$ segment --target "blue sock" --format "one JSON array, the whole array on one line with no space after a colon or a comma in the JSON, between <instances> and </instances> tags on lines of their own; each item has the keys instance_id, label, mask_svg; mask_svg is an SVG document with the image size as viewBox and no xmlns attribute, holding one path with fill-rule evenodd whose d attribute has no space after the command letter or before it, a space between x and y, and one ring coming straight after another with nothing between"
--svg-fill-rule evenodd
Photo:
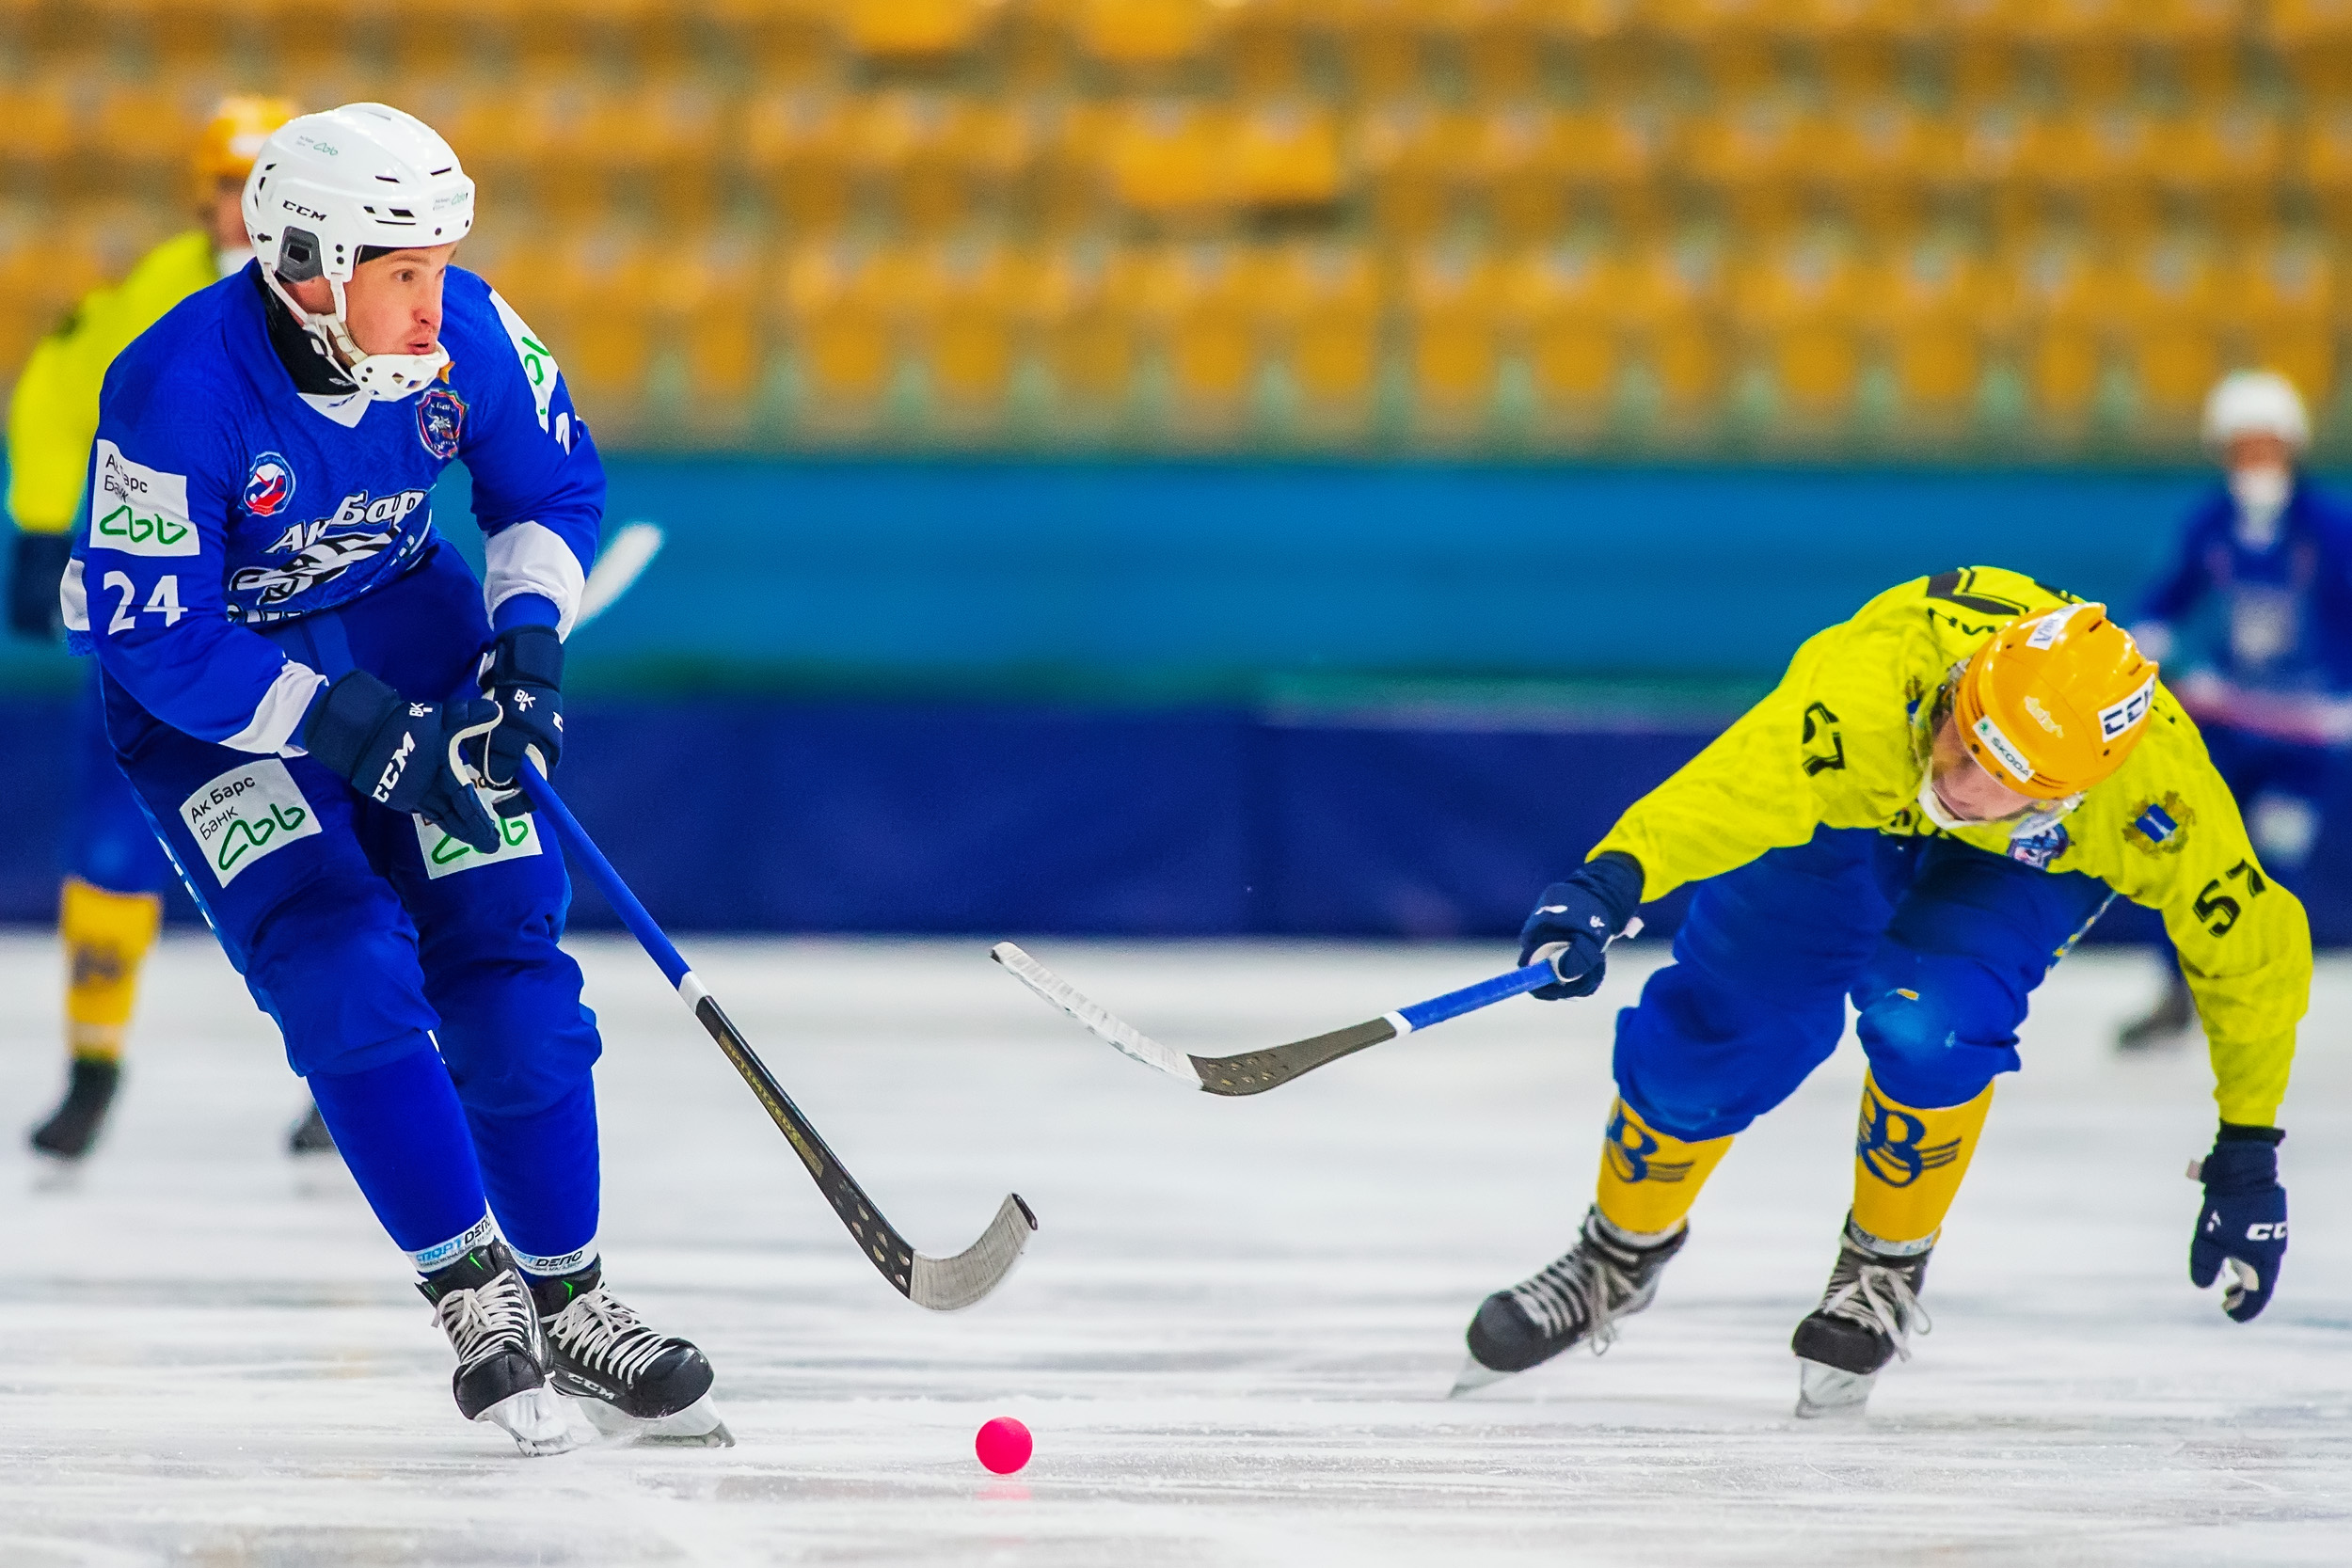
<instances>
[{"instance_id":1,"label":"blue sock","mask_svg":"<svg viewBox=\"0 0 2352 1568\"><path fill-rule=\"evenodd\" d=\"M423 1273L457 1255L485 1216L485 1192L467 1119L445 1066L426 1037L419 1035L417 1050L388 1062L351 1073L313 1073L307 1081L339 1151L386 1230Z\"/></svg>"},{"instance_id":2,"label":"blue sock","mask_svg":"<svg viewBox=\"0 0 2352 1568\"><path fill-rule=\"evenodd\" d=\"M599 1170L596 1117L593 1083L584 1081L577 1088L543 1110L517 1116L469 1110L468 1115L490 1206L519 1265L530 1273L548 1277L573 1272L595 1259L599 1204Z\"/></svg>"}]
</instances>

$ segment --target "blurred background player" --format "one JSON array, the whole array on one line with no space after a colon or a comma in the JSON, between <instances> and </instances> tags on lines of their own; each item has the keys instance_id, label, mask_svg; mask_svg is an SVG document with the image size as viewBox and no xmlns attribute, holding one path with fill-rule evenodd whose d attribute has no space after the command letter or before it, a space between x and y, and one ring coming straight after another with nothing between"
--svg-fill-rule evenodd
<instances>
[{"instance_id":1,"label":"blurred background player","mask_svg":"<svg viewBox=\"0 0 2352 1568\"><path fill-rule=\"evenodd\" d=\"M239 205L243 184L264 136L297 112L286 99L236 95L221 102L190 160L191 190L198 224L157 245L118 285L94 291L34 351L15 387L8 420L8 509L17 528L10 581L10 627L22 636L49 640L60 635L57 591L87 477L102 377L119 352L185 297L243 267L251 255ZM78 1160L92 1147L119 1087L122 1049L143 960L155 937L173 869L107 748L96 671L90 670L76 717L77 745L58 922L68 964L67 1027L70 1076L63 1101L30 1135L34 1148L58 1159ZM296 1148L331 1148L313 1110L294 1135Z\"/></svg>"},{"instance_id":2,"label":"blurred background player","mask_svg":"<svg viewBox=\"0 0 2352 1568\"><path fill-rule=\"evenodd\" d=\"M2199 724L2217 771L2232 788L2265 868L2294 883L2309 859L2320 833L2324 802L2352 733L2352 512L2297 470L2311 436L2305 404L2292 384L2280 374L2251 371L2231 373L2213 389L2206 405L2202 436L2224 468L2225 482L2189 515L2173 565L2147 595L2134 632L2150 656L2168 662L2169 685ZM2153 1011L2123 1028L2118 1042L2129 1051L2178 1039L2195 1020L2190 990L2168 948L2166 990Z\"/></svg>"},{"instance_id":3,"label":"blurred background player","mask_svg":"<svg viewBox=\"0 0 2352 1568\"><path fill-rule=\"evenodd\" d=\"M1737 1133L1785 1099L1837 1048L1851 997L1868 1069L1861 1103L1851 1202L1827 1291L1795 1333L1803 1417L1860 1408L1878 1372L1928 1326L1918 1298L1930 1257L1979 1141L1996 1075L2019 1069L2018 1033L2032 993L2118 894L2162 912L2208 1019L2220 1121L2191 1248L2191 1281L2205 1287L2229 1261L2228 1315L2243 1323L2267 1304L2286 1245L2275 1125L2311 984L2310 927L2295 895L2268 882L2198 736L2131 638L2096 603L2070 602L2022 574L1974 567L1893 588L1801 647L1779 688L1686 767L1629 808L1574 876L1549 888L1522 932L1521 963L1553 957L1573 980L1534 991L1545 1000L1591 993L1637 904L1699 883L1673 955L1618 1020L1613 1068L1619 1095L1605 1139L1597 1196L1574 1248L1528 1280L1489 1296L1471 1321L1464 1388L1532 1367L1580 1342L1605 1349L1621 1318L1649 1307L1664 1266L1689 1239L1688 1212Z\"/></svg>"}]
</instances>

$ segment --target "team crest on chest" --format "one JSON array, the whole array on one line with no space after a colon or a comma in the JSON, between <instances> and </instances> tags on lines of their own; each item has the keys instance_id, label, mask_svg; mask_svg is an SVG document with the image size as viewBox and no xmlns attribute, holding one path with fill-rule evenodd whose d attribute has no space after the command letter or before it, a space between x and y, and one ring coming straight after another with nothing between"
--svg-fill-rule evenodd
<instances>
[{"instance_id":1,"label":"team crest on chest","mask_svg":"<svg viewBox=\"0 0 2352 1568\"><path fill-rule=\"evenodd\" d=\"M266 451L255 457L249 468L242 498L243 509L258 518L277 515L291 502L296 488L295 475L288 460L277 451Z\"/></svg>"},{"instance_id":2,"label":"team crest on chest","mask_svg":"<svg viewBox=\"0 0 2352 1568\"><path fill-rule=\"evenodd\" d=\"M437 459L447 461L455 457L459 450L466 405L454 392L446 388L437 387L428 389L420 397L417 407L417 421L421 442L428 452Z\"/></svg>"}]
</instances>

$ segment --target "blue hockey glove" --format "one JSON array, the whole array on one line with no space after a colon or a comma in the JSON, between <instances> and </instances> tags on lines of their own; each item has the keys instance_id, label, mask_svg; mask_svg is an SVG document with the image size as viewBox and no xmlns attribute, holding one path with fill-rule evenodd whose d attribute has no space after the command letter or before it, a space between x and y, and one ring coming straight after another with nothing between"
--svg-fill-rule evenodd
<instances>
[{"instance_id":1,"label":"blue hockey glove","mask_svg":"<svg viewBox=\"0 0 2352 1568\"><path fill-rule=\"evenodd\" d=\"M1546 1001L1585 996L1597 990L1605 974L1605 954L1608 942L1624 930L1639 902L1645 875L1632 856L1612 851L1587 863L1566 880L1549 885L1521 930L1520 966L1540 959L1551 962L1565 979L1529 993Z\"/></svg>"},{"instance_id":2,"label":"blue hockey glove","mask_svg":"<svg viewBox=\"0 0 2352 1568\"><path fill-rule=\"evenodd\" d=\"M501 816L525 816L532 807L519 789L518 773L526 757L546 776L551 777L560 759L564 736L561 682L564 651L555 627L527 624L513 627L497 636L484 677L485 691L499 705L501 717L488 738L484 772Z\"/></svg>"},{"instance_id":3,"label":"blue hockey glove","mask_svg":"<svg viewBox=\"0 0 2352 1568\"><path fill-rule=\"evenodd\" d=\"M15 537L9 572L8 614L10 628L23 637L47 641L56 640L61 631L60 581L71 555L72 535L19 531Z\"/></svg>"},{"instance_id":4,"label":"blue hockey glove","mask_svg":"<svg viewBox=\"0 0 2352 1568\"><path fill-rule=\"evenodd\" d=\"M2206 1192L2190 1251L2189 1271L2192 1283L2201 1289L2213 1285L2226 1261L2233 1276L2225 1291L2223 1305L2227 1316L2243 1323L2261 1314L2275 1289L2288 1243L2286 1194L2277 1180L2276 1144L2284 1134L2275 1128L2222 1124L2213 1152L2190 1172L2202 1180Z\"/></svg>"},{"instance_id":5,"label":"blue hockey glove","mask_svg":"<svg viewBox=\"0 0 2352 1568\"><path fill-rule=\"evenodd\" d=\"M461 748L477 749L498 721L499 709L492 702L473 700L443 704L411 703L373 673L355 670L331 685L306 722L301 743L312 757L348 781L360 795L400 813L413 813L486 855L501 848L499 826L475 788L472 759L461 756Z\"/></svg>"}]
</instances>

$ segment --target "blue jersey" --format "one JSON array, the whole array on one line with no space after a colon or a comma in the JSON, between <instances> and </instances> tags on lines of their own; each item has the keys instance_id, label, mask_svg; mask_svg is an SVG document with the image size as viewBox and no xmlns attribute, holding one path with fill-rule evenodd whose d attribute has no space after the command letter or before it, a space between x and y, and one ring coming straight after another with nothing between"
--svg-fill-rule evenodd
<instances>
[{"instance_id":1,"label":"blue jersey","mask_svg":"<svg viewBox=\"0 0 2352 1568\"><path fill-rule=\"evenodd\" d=\"M2166 681L2198 719L2293 741L2333 745L2352 738L2352 513L2298 474L2286 505L2266 540L2241 530L2238 505L2226 489L2217 489L2191 513L2176 560L2142 603L2142 619L2161 626L2168 641Z\"/></svg>"},{"instance_id":2,"label":"blue jersey","mask_svg":"<svg viewBox=\"0 0 2352 1568\"><path fill-rule=\"evenodd\" d=\"M474 512L487 538L484 592L489 613L553 620L567 634L597 541L605 487L600 463L552 356L483 278L453 267L445 275L441 342L452 359L439 383L397 403L300 389L272 337L258 263L189 297L122 351L104 376L84 524L65 585L69 624L87 637L107 674L152 716L190 736L262 754L288 751L323 678L255 629L348 604L398 579L433 544L432 488L450 462L463 460L472 480Z\"/></svg>"}]
</instances>

